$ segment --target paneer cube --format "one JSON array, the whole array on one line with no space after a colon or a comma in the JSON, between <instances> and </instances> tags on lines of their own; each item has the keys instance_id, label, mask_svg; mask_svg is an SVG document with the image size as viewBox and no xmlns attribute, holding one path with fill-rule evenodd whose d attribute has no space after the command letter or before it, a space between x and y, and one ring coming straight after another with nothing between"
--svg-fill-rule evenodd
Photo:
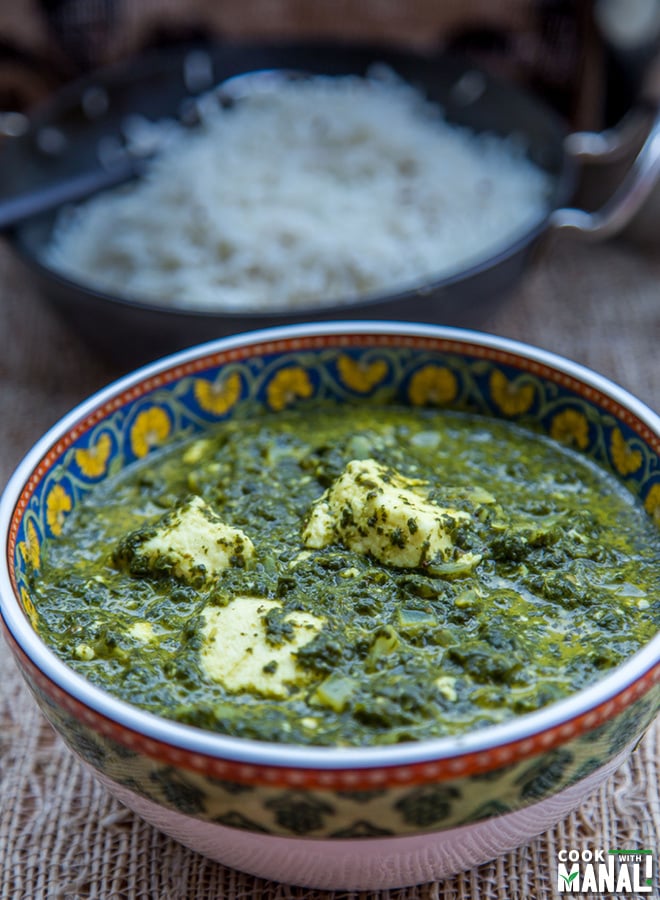
<instances>
[{"instance_id":1,"label":"paneer cube","mask_svg":"<svg viewBox=\"0 0 660 900\"><path fill-rule=\"evenodd\" d=\"M264 697L285 698L309 682L310 673L297 664L295 652L314 638L324 625L323 619L302 611L293 611L283 617L284 624L289 625L287 638L276 644L269 640L266 621L269 611L283 608L278 601L249 596L237 596L224 607L207 606L203 613L201 664L210 679L221 684L230 692L248 691Z\"/></svg>"},{"instance_id":2,"label":"paneer cube","mask_svg":"<svg viewBox=\"0 0 660 900\"><path fill-rule=\"evenodd\" d=\"M313 506L303 529L302 540L308 548L319 549L339 541L352 551L369 555L387 565L410 568L423 566L434 560L444 561L459 555L452 536L458 525L471 519L467 512L439 506L424 496L422 482L408 478L372 459L350 461L343 472Z\"/></svg>"},{"instance_id":3,"label":"paneer cube","mask_svg":"<svg viewBox=\"0 0 660 900\"><path fill-rule=\"evenodd\" d=\"M225 523L200 497L194 496L179 507L169 511L156 523L132 532L123 538L117 548L114 556L115 562L127 568L134 575L142 576L166 574L187 582L207 581L216 577L232 566L242 567L251 564L255 555L254 547L249 537L241 530Z\"/></svg>"}]
</instances>

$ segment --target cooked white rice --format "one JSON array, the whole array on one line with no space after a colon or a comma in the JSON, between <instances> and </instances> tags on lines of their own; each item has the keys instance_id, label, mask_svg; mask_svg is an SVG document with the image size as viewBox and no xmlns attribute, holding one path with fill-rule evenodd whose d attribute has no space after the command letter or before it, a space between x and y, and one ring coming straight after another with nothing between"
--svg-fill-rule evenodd
<instances>
[{"instance_id":1,"label":"cooked white rice","mask_svg":"<svg viewBox=\"0 0 660 900\"><path fill-rule=\"evenodd\" d=\"M362 296L404 288L463 268L496 252L540 219L548 202L549 176L530 162L514 140L476 134L446 123L441 111L400 80L317 77L306 80L283 81L276 91L248 93L231 108L205 102L202 125L194 129L162 123L168 139L144 178L123 189L96 196L59 220L46 261L66 275L109 292L171 306L223 311L283 310L330 302L348 302Z\"/></svg>"}]
</instances>

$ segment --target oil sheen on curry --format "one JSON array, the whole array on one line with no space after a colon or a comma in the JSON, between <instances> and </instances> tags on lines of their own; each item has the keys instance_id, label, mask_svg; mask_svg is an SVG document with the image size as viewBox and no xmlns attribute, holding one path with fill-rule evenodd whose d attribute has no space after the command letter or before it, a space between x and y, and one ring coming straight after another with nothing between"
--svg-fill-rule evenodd
<instances>
[{"instance_id":1,"label":"oil sheen on curry","mask_svg":"<svg viewBox=\"0 0 660 900\"><path fill-rule=\"evenodd\" d=\"M461 733L532 711L583 688L620 663L655 634L660 616L660 543L657 529L630 494L596 466L547 438L505 422L464 414L359 406L230 422L116 475L89 495L70 517L63 539L52 542L34 591L42 635L64 660L95 684L148 711L211 731L270 741L331 745L385 744Z\"/></svg>"}]
</instances>

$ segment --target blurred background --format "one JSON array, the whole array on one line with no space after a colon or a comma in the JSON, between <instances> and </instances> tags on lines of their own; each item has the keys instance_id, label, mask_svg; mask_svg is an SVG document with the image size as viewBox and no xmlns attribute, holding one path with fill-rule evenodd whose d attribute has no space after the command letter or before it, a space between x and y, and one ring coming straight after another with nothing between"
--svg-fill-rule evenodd
<instances>
[{"instance_id":1,"label":"blurred background","mask_svg":"<svg viewBox=\"0 0 660 900\"><path fill-rule=\"evenodd\" d=\"M616 122L635 98L648 63L656 51L660 17L657 0L467 0L287 0L250 0L210 3L203 0L25 0L21 3L0 0L0 110L22 111L33 106L64 81L151 47L189 39L305 40L322 38L395 44L422 50L458 48L493 70L533 87L569 118L573 128L601 129Z\"/></svg>"},{"instance_id":2,"label":"blurred background","mask_svg":"<svg viewBox=\"0 0 660 900\"><path fill-rule=\"evenodd\" d=\"M452 50L498 77L522 85L559 114L568 132L614 133L635 111L657 112L660 96L660 0L446 0L227 0L213 3L206 0L27 0L0 0L0 143L9 146L25 130L25 115L37 110L66 83L111 64L131 59L147 50L210 42L221 47L236 42L292 43L325 42L411 50L424 57ZM567 252L581 276L588 266L586 305L603 270L600 259L611 259L621 245L622 259L639 275L635 284L652 288L656 276L642 277L649 265L653 274L660 238L660 189L655 189L643 228L596 247L577 240ZM25 279L0 232L0 278L8 279L3 308L5 334L52 328L50 311ZM645 135L642 127L610 164L584 168L573 202L591 211L603 205L632 163ZM494 310L478 326L549 344L540 320L531 330L518 327L526 317L521 302L530 278L538 277L538 265L518 287L502 320ZM572 290L570 282L562 277L571 261L558 264L554 250L548 272L559 281L553 296ZM559 315L555 300L550 308L546 288L532 295L544 315ZM588 358L601 321L596 321L574 356ZM569 353L575 328L557 329L559 349ZM0 173L2 193L16 189L10 169ZM35 325L27 330L24 318L32 310ZM545 241L537 256L545 254L551 241ZM613 270L610 283L619 276Z\"/></svg>"},{"instance_id":3,"label":"blurred background","mask_svg":"<svg viewBox=\"0 0 660 900\"><path fill-rule=\"evenodd\" d=\"M529 88L562 116L568 131L608 131L641 105L656 111L660 97L660 0L248 0L0 0L0 142L11 143L24 125L24 117L68 81L146 50L193 41L291 41L326 40L391 45L424 53L456 49L488 70ZM127 822L102 791L56 742L19 682L7 652L0 653L0 726L7 739L0 764L6 785L0 812L0 870L19 874L3 885L14 896L39 896L38 885L50 892L56 843L77 881L66 896L118 896L113 887L140 858L151 879L148 896L267 896L258 883L206 866L190 854ZM655 408L660 408L660 189L655 191L656 203L642 240L629 234L599 242L552 237L535 251L534 261L501 306L486 306L480 328L563 354L613 379ZM125 367L116 359L102 357L44 301L6 240L0 234L0 488L26 451L62 414L119 375ZM658 731L642 757L570 821L561 833L542 836L530 847L483 873L489 897L516 897L524 883L529 895L544 900L551 849L585 840L588 846L642 846L639 827L658 834ZM433 897L474 898L468 876L451 881ZM613 186L602 180L584 191L596 206ZM121 823L119 828L90 829L93 820ZM132 897L147 896L127 880ZM432 897L420 888L405 896Z\"/></svg>"},{"instance_id":4,"label":"blurred background","mask_svg":"<svg viewBox=\"0 0 660 900\"><path fill-rule=\"evenodd\" d=\"M375 0L129 0L0 0L0 143L9 146L25 126L25 115L38 108L64 84L97 68L134 57L145 50L195 42L279 42L334 41L409 49L424 55L453 49L495 74L530 89L565 120L567 131L608 132L639 106L657 110L660 93L660 0ZM652 404L657 403L660 373L655 361L660 330L660 189L643 233L598 243L553 238L543 242L524 278L517 282L505 306L486 308L479 328L532 342L585 363L618 380ZM125 363L101 357L46 302L16 257L10 242L0 236L0 437L4 451L0 459L0 484L33 440L64 411L125 369ZM617 179L603 178L601 166L592 185L586 178L579 201L592 210L606 199ZM640 144L634 140L620 166L629 166ZM11 177L0 171L4 191L13 189Z\"/></svg>"}]
</instances>

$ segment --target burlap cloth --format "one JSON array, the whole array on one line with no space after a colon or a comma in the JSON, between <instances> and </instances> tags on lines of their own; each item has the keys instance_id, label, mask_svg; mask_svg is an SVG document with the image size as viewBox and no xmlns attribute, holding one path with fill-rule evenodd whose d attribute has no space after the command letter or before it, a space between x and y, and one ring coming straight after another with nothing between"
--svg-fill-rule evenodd
<instances>
[{"instance_id":1,"label":"burlap cloth","mask_svg":"<svg viewBox=\"0 0 660 900\"><path fill-rule=\"evenodd\" d=\"M335 895L265 882L206 860L145 825L101 788L46 725L2 644L0 648L0 897L5 898L172 898L226 898L230 900L339 897L416 898L541 899L555 897L555 861L558 848L659 847L660 821L660 728L656 722L629 762L595 795L563 823L510 855L441 883L389 892ZM618 243L582 247L566 241L549 246L505 303L484 320L482 329L536 343L587 364L610 376L657 409L660 399L660 254ZM3 485L23 453L57 418L84 397L120 373L110 364L97 360L34 293L22 272L0 243L0 481Z\"/></svg>"}]
</instances>

